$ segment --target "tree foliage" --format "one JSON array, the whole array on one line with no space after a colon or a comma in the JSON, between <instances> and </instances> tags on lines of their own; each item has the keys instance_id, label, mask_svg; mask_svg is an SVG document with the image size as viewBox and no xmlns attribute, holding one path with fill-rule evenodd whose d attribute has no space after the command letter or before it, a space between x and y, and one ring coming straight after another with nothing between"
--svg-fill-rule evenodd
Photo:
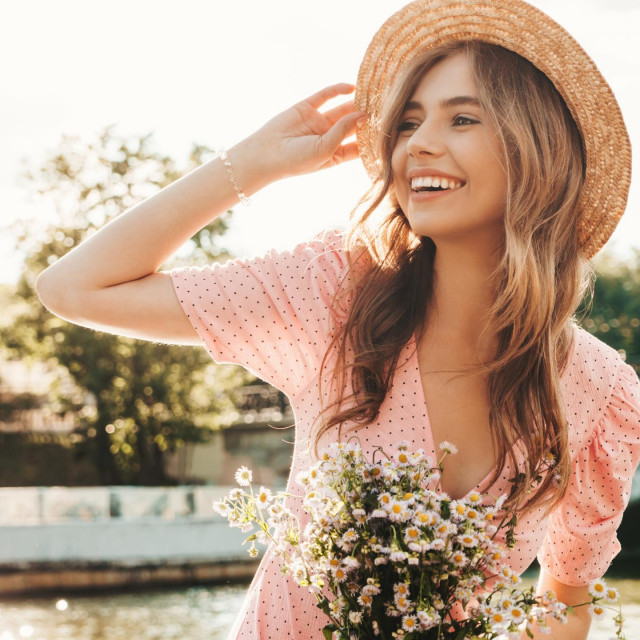
<instances>
[{"instance_id":1,"label":"tree foliage","mask_svg":"<svg viewBox=\"0 0 640 640\"><path fill-rule=\"evenodd\" d=\"M114 133L112 124L90 142L64 135L60 145L35 172L29 169L22 174L27 186L51 205L55 217L46 223L23 221L17 227L18 246L27 254L14 296L21 306L10 326L2 328L2 343L10 358L35 358L64 368L76 385L75 395L53 391L58 412L74 411L79 417L78 427L87 455L93 455L104 484L162 484L168 481L164 474L163 454L191 442L205 442L213 429L222 426L221 412L232 408L229 391L250 379L240 367L219 367L203 349L134 340L80 327L53 316L40 303L33 286L39 273L120 213L135 205L204 162L212 150L194 144L186 167L182 172L171 158L154 150L151 135L126 138ZM185 263L199 265L229 257L218 242L228 227L229 211L195 235L166 269Z\"/></svg>"},{"instance_id":2,"label":"tree foliage","mask_svg":"<svg viewBox=\"0 0 640 640\"><path fill-rule=\"evenodd\" d=\"M594 287L593 304L584 303L579 314L586 313L587 317L582 324L586 329L604 342L621 352L628 362L640 373L640 249L633 249L631 259L621 260L606 252L595 261L595 268L597 277Z\"/></svg>"}]
</instances>

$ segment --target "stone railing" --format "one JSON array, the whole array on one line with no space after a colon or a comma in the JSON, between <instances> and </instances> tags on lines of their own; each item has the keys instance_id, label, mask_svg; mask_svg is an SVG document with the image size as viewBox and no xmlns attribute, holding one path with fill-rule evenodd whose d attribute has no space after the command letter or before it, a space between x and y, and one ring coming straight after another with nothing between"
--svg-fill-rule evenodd
<instances>
[{"instance_id":1,"label":"stone railing","mask_svg":"<svg viewBox=\"0 0 640 640\"><path fill-rule=\"evenodd\" d=\"M0 488L0 567L26 568L74 562L88 564L145 564L209 562L225 562L249 559L246 548L242 543L247 534L233 528L212 510L212 502L225 496L230 488L221 486L141 487L118 486L77 488L57 487L34 487Z\"/></svg>"},{"instance_id":2,"label":"stone railing","mask_svg":"<svg viewBox=\"0 0 640 640\"><path fill-rule=\"evenodd\" d=\"M0 526L45 524L79 522L99 522L111 519L120 521L145 519L162 520L195 519L218 519L212 508L212 502L225 496L231 487L221 486L140 487L134 486L111 486L107 487L22 487L0 488Z\"/></svg>"}]
</instances>

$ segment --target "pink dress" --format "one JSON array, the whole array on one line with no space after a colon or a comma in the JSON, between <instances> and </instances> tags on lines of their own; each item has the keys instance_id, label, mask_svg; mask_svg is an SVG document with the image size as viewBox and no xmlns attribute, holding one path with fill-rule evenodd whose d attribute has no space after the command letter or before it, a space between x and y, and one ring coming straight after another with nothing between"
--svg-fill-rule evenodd
<instances>
[{"instance_id":1,"label":"pink dress","mask_svg":"<svg viewBox=\"0 0 640 640\"><path fill-rule=\"evenodd\" d=\"M329 344L329 308L337 284L347 267L341 231L327 231L287 252L270 252L262 257L232 261L203 268L187 267L170 272L179 302L216 362L241 364L288 395L295 413L295 447L287 490L300 494L294 476L312 462L307 451L311 424L321 408L318 387L320 364ZM615 534L630 496L631 482L640 457L640 383L633 369L624 363L617 352L576 326L573 350L562 381L569 427L573 473L570 487L562 505L544 520L540 509L521 519L516 532L518 543L508 554L508 563L518 575L537 557L543 568L564 584L578 586L602 576L621 547ZM228 638L247 640L286 638L301 640L323 637L320 629L327 623L313 596L279 571L279 558L267 548ZM419 372L414 340L409 340L401 356L389 394L382 405L378 421L357 432L365 452L380 445L388 450L402 439L436 457ZM507 468L490 490L495 497L508 490L512 469ZM473 489L487 490L488 476ZM302 526L306 523L304 512L298 511ZM319 450L329 441L325 435Z\"/></svg>"}]
</instances>

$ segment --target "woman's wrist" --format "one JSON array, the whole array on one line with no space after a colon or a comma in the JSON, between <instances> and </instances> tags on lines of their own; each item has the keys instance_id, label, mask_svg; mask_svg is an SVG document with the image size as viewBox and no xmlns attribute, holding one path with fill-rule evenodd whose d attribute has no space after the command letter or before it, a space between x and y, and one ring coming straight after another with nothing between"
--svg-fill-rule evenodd
<instances>
[{"instance_id":1,"label":"woman's wrist","mask_svg":"<svg viewBox=\"0 0 640 640\"><path fill-rule=\"evenodd\" d=\"M227 160L226 165L228 178L233 185L239 200L241 200L241 193L248 197L256 193L263 188L285 176L280 175L273 160L269 158L268 153L256 138L249 136L226 151ZM235 185L231 174L235 177Z\"/></svg>"}]
</instances>

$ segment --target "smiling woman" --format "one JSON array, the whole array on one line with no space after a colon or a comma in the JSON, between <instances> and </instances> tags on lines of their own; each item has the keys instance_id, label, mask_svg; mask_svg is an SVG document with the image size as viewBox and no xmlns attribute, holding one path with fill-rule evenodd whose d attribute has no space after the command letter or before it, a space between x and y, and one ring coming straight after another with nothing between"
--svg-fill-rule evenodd
<instances>
[{"instance_id":1,"label":"smiling woman","mask_svg":"<svg viewBox=\"0 0 640 640\"><path fill-rule=\"evenodd\" d=\"M332 84L290 107L223 154L123 214L41 274L37 284L43 303L60 316L84 326L145 339L204 345L216 361L242 364L289 395L296 414L295 449L288 486L289 502L303 529L309 517L291 497L300 492L295 481L327 444L357 434L366 455L404 439L434 458L443 439L457 446L457 456L446 458L439 485L449 499L464 501L477 491L508 521L517 516L516 545L505 552L510 575L520 575L537 555L542 568L538 590L553 588L567 605L587 600L587 585L605 571L620 548L616 535L640 455L640 384L633 369L613 350L577 326L574 314L593 277L587 261L606 243L624 210L630 182L630 143L615 97L592 61L564 29L522 0L416 0L391 17L374 36L361 65L354 99L320 112L327 100L352 93L354 85ZM373 184L354 211L346 234L330 229L288 251L204 267L159 271L160 265L192 235L222 212L276 180L331 167L361 157ZM312 594L303 592L281 571L273 545L263 559L230 636L237 639L321 637L325 621ZM413 604L406 595L402 605L423 613L421 633L438 617L440 599L452 596L443 578L439 592ZM372 611L391 620L400 610L380 608L353 612L344 632L373 638ZM562 631L552 629L553 640L585 640L590 623L587 609L581 608ZM461 610L438 626L444 640L465 613ZM353 591L377 576L362 569L353 580ZM402 548L412 563L430 562L424 554ZM495 539L508 542L504 529ZM362 496L352 496L359 510Z\"/></svg>"},{"instance_id":2,"label":"smiling woman","mask_svg":"<svg viewBox=\"0 0 640 640\"><path fill-rule=\"evenodd\" d=\"M414 233L430 237L443 251L445 244L454 244L466 253L470 251L490 255L503 244L504 226L503 217L507 187L504 149L492 123L485 115L478 98L469 58L463 51L444 59L423 76L405 109L392 156L393 188L400 207L405 213ZM411 182L416 176L433 177L438 182L421 186L424 192ZM441 177L446 181L446 192L435 193L430 190L442 186ZM430 207L421 203L434 203Z\"/></svg>"}]
</instances>

